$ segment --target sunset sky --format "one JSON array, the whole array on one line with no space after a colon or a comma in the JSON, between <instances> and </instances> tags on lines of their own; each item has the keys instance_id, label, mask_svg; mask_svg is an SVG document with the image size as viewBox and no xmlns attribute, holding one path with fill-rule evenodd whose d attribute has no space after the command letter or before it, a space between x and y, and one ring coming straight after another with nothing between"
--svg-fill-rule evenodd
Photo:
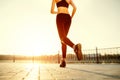
<instances>
[{"instance_id":1,"label":"sunset sky","mask_svg":"<svg viewBox=\"0 0 120 80\"><path fill-rule=\"evenodd\" d=\"M52 0L0 0L0 54L13 54L38 55L49 54L56 53L61 50L60 43L57 31L56 24L56 15L51 14L50 12ZM73 0L75 4L77 7L77 11L75 15L72 20L72 23L68 37L76 44L76 43L80 43L83 45L83 49L93 49L96 47L100 48L113 47L120 47L120 0ZM68 47L68 51L72 51L72 49ZM70 7L69 11L73 10L72 9L71 6L68 7Z\"/></svg>"}]
</instances>

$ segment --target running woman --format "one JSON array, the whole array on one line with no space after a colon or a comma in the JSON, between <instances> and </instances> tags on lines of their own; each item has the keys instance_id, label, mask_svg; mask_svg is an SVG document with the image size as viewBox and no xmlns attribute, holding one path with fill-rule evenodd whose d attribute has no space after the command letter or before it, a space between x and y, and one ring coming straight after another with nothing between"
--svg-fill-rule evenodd
<instances>
[{"instance_id":1,"label":"running woman","mask_svg":"<svg viewBox=\"0 0 120 80\"><path fill-rule=\"evenodd\" d=\"M67 46L71 47L72 49L73 47L74 52L75 52L78 59L78 60L82 60L83 56L82 58L81 44L80 43L75 45L67 36L71 25L71 21L76 11L76 7L72 0L52 0L51 13L53 14L57 14L56 19L57 28L60 40L61 40L61 42L62 48L61 46L62 52L62 59L60 65L60 67L66 67L66 56ZM69 6L70 4L73 8L72 13L71 11L71 15L70 15L68 10ZM57 7L57 11L55 11L55 4Z\"/></svg>"}]
</instances>

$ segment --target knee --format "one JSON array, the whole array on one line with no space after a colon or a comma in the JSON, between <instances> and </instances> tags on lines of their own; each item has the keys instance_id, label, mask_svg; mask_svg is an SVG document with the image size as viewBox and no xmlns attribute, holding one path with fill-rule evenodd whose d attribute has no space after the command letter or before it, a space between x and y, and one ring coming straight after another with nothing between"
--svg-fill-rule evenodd
<instances>
[{"instance_id":1,"label":"knee","mask_svg":"<svg viewBox=\"0 0 120 80\"><path fill-rule=\"evenodd\" d=\"M66 38L67 37L62 37L61 39L61 43L65 44Z\"/></svg>"}]
</instances>

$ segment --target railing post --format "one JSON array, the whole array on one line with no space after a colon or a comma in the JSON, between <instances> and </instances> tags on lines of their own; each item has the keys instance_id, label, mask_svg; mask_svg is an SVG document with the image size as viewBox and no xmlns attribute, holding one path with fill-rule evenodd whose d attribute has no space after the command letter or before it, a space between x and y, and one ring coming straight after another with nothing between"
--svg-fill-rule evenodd
<instances>
[{"instance_id":1,"label":"railing post","mask_svg":"<svg viewBox=\"0 0 120 80\"><path fill-rule=\"evenodd\" d=\"M96 61L97 59L96 63L98 64L99 62L99 57L98 52L98 48L96 46Z\"/></svg>"},{"instance_id":2,"label":"railing post","mask_svg":"<svg viewBox=\"0 0 120 80\"><path fill-rule=\"evenodd\" d=\"M13 52L13 63L15 63L15 54Z\"/></svg>"}]
</instances>

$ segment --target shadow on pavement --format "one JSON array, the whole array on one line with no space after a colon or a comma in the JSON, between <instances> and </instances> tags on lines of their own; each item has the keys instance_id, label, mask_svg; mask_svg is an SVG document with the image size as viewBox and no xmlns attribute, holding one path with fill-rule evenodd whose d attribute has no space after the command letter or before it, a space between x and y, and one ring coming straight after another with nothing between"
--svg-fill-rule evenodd
<instances>
[{"instance_id":1,"label":"shadow on pavement","mask_svg":"<svg viewBox=\"0 0 120 80\"><path fill-rule=\"evenodd\" d=\"M120 79L120 76L116 75L111 75L98 72L90 71L89 70L77 69L69 67L65 67L68 69L80 71L88 73L91 73L104 76L113 78Z\"/></svg>"}]
</instances>

